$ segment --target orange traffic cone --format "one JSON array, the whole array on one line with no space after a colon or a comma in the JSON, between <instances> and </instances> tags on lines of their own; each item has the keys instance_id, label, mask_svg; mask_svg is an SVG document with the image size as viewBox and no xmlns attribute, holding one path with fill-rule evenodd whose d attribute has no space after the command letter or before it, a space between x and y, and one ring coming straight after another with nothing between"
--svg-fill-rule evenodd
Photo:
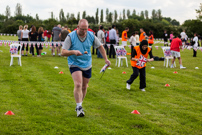
<instances>
[{"instance_id":1,"label":"orange traffic cone","mask_svg":"<svg viewBox=\"0 0 202 135\"><path fill-rule=\"evenodd\" d=\"M134 110L130 113L135 114L141 114L136 110Z\"/></svg>"},{"instance_id":2,"label":"orange traffic cone","mask_svg":"<svg viewBox=\"0 0 202 135\"><path fill-rule=\"evenodd\" d=\"M124 72L123 70L122 74L126 74L125 70Z\"/></svg>"},{"instance_id":3,"label":"orange traffic cone","mask_svg":"<svg viewBox=\"0 0 202 135\"><path fill-rule=\"evenodd\" d=\"M64 74L61 70L59 73L60 74Z\"/></svg>"},{"instance_id":4,"label":"orange traffic cone","mask_svg":"<svg viewBox=\"0 0 202 135\"><path fill-rule=\"evenodd\" d=\"M170 85L169 84L165 84L166 87L170 87Z\"/></svg>"},{"instance_id":5,"label":"orange traffic cone","mask_svg":"<svg viewBox=\"0 0 202 135\"><path fill-rule=\"evenodd\" d=\"M179 72L175 71L173 73L177 74Z\"/></svg>"},{"instance_id":6,"label":"orange traffic cone","mask_svg":"<svg viewBox=\"0 0 202 135\"><path fill-rule=\"evenodd\" d=\"M12 111L8 111L4 114L7 115L15 115Z\"/></svg>"}]
</instances>

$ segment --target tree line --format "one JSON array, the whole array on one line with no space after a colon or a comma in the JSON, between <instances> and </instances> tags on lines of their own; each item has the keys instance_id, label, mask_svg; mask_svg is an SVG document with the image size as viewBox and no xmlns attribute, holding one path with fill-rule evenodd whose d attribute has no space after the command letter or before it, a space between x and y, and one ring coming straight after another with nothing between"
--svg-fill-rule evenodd
<instances>
[{"instance_id":1,"label":"tree line","mask_svg":"<svg viewBox=\"0 0 202 135\"><path fill-rule=\"evenodd\" d=\"M10 6L6 7L5 15L0 13L0 33L16 33L19 25L23 25L28 24L29 26L34 25L38 28L42 26L43 28L48 30L52 30L53 26L57 24L66 25L72 30L75 29L80 19L83 18L87 19L90 25L91 29L95 30L99 29L99 25L103 25L105 30L113 24L115 24L120 33L126 28L124 27L129 27L130 30L128 34L131 35L135 31L139 31L140 27L144 29L146 33L153 30L154 37L161 38L165 29L169 34L172 30L176 36L178 34L184 29L187 31L188 36L193 36L193 33L197 32L198 34L202 34L202 24L201 20L202 6L199 7L199 9L196 9L198 16L196 20L186 20L181 26L178 20L168 17L163 17L162 12L159 8L158 10L153 9L150 17L149 15L149 11L145 10L137 13L134 8L132 12L128 9L123 9L123 11L119 13L115 10L111 11L107 8L105 10L97 8L95 12L95 16L87 15L86 10L81 13L79 11L76 15L73 13L67 13L65 14L63 9L60 9L59 18L55 17L54 13L52 11L50 18L44 20L40 19L38 14L35 15L35 17L30 16L29 14L25 15L22 14L22 7L20 3L17 3L14 14L14 16L11 16Z\"/></svg>"}]
</instances>

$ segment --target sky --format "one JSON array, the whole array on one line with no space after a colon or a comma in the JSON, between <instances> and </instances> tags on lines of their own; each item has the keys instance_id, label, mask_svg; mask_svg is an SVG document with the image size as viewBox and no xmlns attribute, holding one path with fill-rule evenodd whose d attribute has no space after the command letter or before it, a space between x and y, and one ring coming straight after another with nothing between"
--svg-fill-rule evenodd
<instances>
[{"instance_id":1,"label":"sky","mask_svg":"<svg viewBox=\"0 0 202 135\"><path fill-rule=\"evenodd\" d=\"M59 18L59 13L62 8L66 16L67 13L74 13L76 18L79 11L81 17L84 10L85 12L86 10L86 14L91 16L95 16L96 9L99 8L99 15L102 8L104 11L104 16L105 18L106 8L108 8L110 13L115 11L113 10L117 10L118 14L118 15L122 14L124 8L127 12L128 8L132 14L133 9L135 9L136 13L140 13L142 11L148 10L149 12L149 17L151 17L152 10L154 9L156 10L161 9L163 18L164 17L170 17L173 19L177 19L175 20L179 21L181 25L185 20L192 19L196 19L197 14L196 13L195 9L199 9L200 3L202 3L202 1L200 0L0 0L0 14L5 14L7 4L10 7L11 11L11 16L14 16L15 8L18 2L22 5L22 14L25 15L29 14L35 18L36 14L38 14L40 19L45 20L43 19L47 19L51 17L51 12L53 12L54 16L58 18Z\"/></svg>"}]
</instances>

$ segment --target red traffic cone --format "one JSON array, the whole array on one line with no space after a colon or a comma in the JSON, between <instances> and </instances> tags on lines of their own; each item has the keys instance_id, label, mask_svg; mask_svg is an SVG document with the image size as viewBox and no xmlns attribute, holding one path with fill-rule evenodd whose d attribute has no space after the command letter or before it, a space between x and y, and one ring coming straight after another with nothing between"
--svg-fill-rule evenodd
<instances>
[{"instance_id":1,"label":"red traffic cone","mask_svg":"<svg viewBox=\"0 0 202 135\"><path fill-rule=\"evenodd\" d=\"M122 74L126 74L125 70L124 72L123 70Z\"/></svg>"},{"instance_id":2,"label":"red traffic cone","mask_svg":"<svg viewBox=\"0 0 202 135\"><path fill-rule=\"evenodd\" d=\"M141 114L136 110L134 110L130 113L135 114Z\"/></svg>"},{"instance_id":3,"label":"red traffic cone","mask_svg":"<svg viewBox=\"0 0 202 135\"><path fill-rule=\"evenodd\" d=\"M15 115L12 111L8 111L4 114L7 115Z\"/></svg>"},{"instance_id":4,"label":"red traffic cone","mask_svg":"<svg viewBox=\"0 0 202 135\"><path fill-rule=\"evenodd\" d=\"M165 84L166 87L170 87L170 85L169 84Z\"/></svg>"},{"instance_id":5,"label":"red traffic cone","mask_svg":"<svg viewBox=\"0 0 202 135\"><path fill-rule=\"evenodd\" d=\"M60 74L64 74L61 70L59 73Z\"/></svg>"},{"instance_id":6,"label":"red traffic cone","mask_svg":"<svg viewBox=\"0 0 202 135\"><path fill-rule=\"evenodd\" d=\"M179 72L175 71L173 73L177 74Z\"/></svg>"}]
</instances>

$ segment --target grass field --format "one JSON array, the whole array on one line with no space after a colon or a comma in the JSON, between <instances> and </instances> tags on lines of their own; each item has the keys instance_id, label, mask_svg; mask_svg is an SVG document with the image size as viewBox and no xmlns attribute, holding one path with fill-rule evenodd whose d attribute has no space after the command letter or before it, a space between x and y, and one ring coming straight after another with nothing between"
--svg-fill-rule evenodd
<instances>
[{"instance_id":1,"label":"grass field","mask_svg":"<svg viewBox=\"0 0 202 135\"><path fill-rule=\"evenodd\" d=\"M176 61L177 67L173 69L167 68L163 66L163 61L154 61L155 69L151 69L149 62L146 69L147 81L146 93L139 90L139 78L137 78L131 86L130 91L125 88L127 80L132 73L132 68L124 65L119 68L115 66L115 59L110 59L112 64L110 69L106 70L105 75L100 79L101 75L99 71L105 64L103 59L99 59L93 54L93 60L92 77L90 81L87 95L83 103L83 106L86 116L82 118L77 118L75 110L75 102L73 94L73 82L68 67L66 58L62 57L52 57L49 48L44 48L44 51L48 54L41 57L33 57L30 55L26 57L22 57L22 66L17 66L17 59L14 59L14 65L10 67L10 58L9 47L0 46L0 48L4 52L0 52L0 125L0 135L10 134L49 135L62 134L87 135L92 134L101 135L105 134L128 135L142 135L146 134L153 135L198 135L202 134L202 71L202 53L199 49L196 59L192 57L192 50L185 50L181 52L183 64L187 69L180 70L178 60ZM158 50L153 47L153 52L154 56L164 57L160 46ZM0 36L0 40L15 40L16 37L4 37ZM9 110L13 111L15 115L9 116L3 114ZM130 114L134 110L138 110L141 114ZM164 84L170 84L170 87L165 87ZM60 69L53 69L56 65ZM65 74L58 74L61 70ZM175 70L179 74L172 74ZM124 70L127 74L121 74ZM198 71L194 67L199 67ZM163 44L156 44L159 46Z\"/></svg>"}]
</instances>

